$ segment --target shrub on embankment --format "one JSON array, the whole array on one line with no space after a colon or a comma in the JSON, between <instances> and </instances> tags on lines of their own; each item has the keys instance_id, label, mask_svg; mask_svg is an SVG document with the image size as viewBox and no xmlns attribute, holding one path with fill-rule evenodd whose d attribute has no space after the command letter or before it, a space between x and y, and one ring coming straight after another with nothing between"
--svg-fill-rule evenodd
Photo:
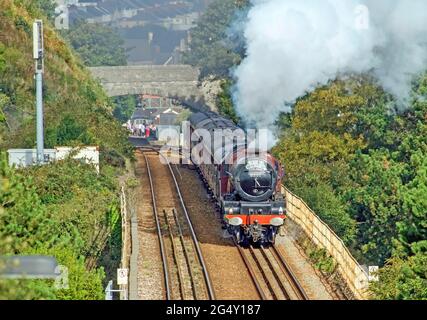
<instances>
[{"instance_id":1,"label":"shrub on embankment","mask_svg":"<svg viewBox=\"0 0 427 320\"><path fill-rule=\"evenodd\" d=\"M34 65L32 55L32 24L36 18L42 17L44 21L45 67L43 92L45 112L45 125L46 147L52 147L60 145L99 145L102 150L114 149L123 155L130 155L131 148L126 142L126 132L114 118L112 104L97 81L93 80L79 58L75 56L72 50L53 28L37 5L38 1L20 0L2 0L0 6L0 149L13 147L32 148L35 144L35 105L34 78Z\"/></svg>"},{"instance_id":2,"label":"shrub on embankment","mask_svg":"<svg viewBox=\"0 0 427 320\"><path fill-rule=\"evenodd\" d=\"M98 267L97 262L105 248L110 248L109 253L111 259L120 257L120 251L117 244L110 243L110 239L120 242L120 225L116 182L114 171L107 167L98 175L94 168L78 161L68 160L45 166L19 170L8 168L5 157L2 153L0 163L0 254L44 254L56 256L59 264L68 268L69 290L55 290L52 282L36 280L0 281L0 298L46 298L69 299L101 299L103 295L103 280L105 275L102 267Z\"/></svg>"},{"instance_id":3,"label":"shrub on embankment","mask_svg":"<svg viewBox=\"0 0 427 320\"><path fill-rule=\"evenodd\" d=\"M68 289L55 290L53 281L31 280L0 280L0 299L102 299L105 274L117 267L120 256L120 219L117 177L124 162L124 157L131 156L132 149L128 143L126 133L112 115L112 104L99 84L91 78L81 62L51 26L37 4L41 1L19 0L1 0L0 5L0 255L18 255L39 254L56 256L59 264L68 268ZM19 170L8 168L4 151L8 148L35 148L34 67L32 57L32 22L41 16L45 22L45 56L44 93L46 147L65 145L77 146L86 145L99 145L101 153L101 174L97 174L93 167L69 160L45 166Z\"/></svg>"}]
</instances>

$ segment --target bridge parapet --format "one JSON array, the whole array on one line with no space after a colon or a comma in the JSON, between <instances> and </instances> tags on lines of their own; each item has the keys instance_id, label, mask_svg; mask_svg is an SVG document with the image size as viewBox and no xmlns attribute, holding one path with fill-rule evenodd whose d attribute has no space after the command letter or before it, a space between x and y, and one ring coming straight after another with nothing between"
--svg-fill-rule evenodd
<instances>
[{"instance_id":1,"label":"bridge parapet","mask_svg":"<svg viewBox=\"0 0 427 320\"><path fill-rule=\"evenodd\" d=\"M198 82L200 73L199 69L193 67L188 65L173 65L169 66L155 65L144 65L140 66L127 66L105 67L93 67L89 69L95 77L99 78L103 81L110 83L145 82L145 83L154 82Z\"/></svg>"},{"instance_id":2,"label":"bridge parapet","mask_svg":"<svg viewBox=\"0 0 427 320\"><path fill-rule=\"evenodd\" d=\"M142 66L93 67L88 69L95 78L99 79L109 97L118 96L140 94L149 94L179 99L184 103L198 110L203 109L207 106L214 109L215 103L211 97L207 97L199 84L200 70L188 65L170 65L166 66L158 65L144 65Z\"/></svg>"}]
</instances>

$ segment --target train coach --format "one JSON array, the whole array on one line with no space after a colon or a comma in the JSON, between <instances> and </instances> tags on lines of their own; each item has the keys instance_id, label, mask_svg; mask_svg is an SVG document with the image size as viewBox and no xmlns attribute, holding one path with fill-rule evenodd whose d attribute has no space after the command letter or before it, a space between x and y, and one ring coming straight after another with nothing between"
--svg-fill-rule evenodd
<instances>
[{"instance_id":1,"label":"train coach","mask_svg":"<svg viewBox=\"0 0 427 320\"><path fill-rule=\"evenodd\" d=\"M211 112L206 113L195 113L190 118L191 133L193 138L191 146L193 162L197 165L198 169L219 207L227 229L230 234L234 236L237 242L242 245L253 243L265 244L267 243L274 244L278 230L283 225L286 218L286 210L285 201L281 191L281 182L284 172L278 160L268 153L261 156L257 151L249 153L246 140L236 139L236 132L241 132L244 136L244 131L231 121ZM222 130L222 136L221 143L214 143L215 132Z\"/></svg>"}]
</instances>

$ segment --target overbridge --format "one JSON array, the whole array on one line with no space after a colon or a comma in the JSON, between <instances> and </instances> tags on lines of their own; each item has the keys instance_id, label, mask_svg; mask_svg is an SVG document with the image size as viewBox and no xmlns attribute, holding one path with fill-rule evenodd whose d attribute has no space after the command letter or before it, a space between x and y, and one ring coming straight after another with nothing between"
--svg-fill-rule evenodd
<instances>
[{"instance_id":1,"label":"overbridge","mask_svg":"<svg viewBox=\"0 0 427 320\"><path fill-rule=\"evenodd\" d=\"M209 96L204 92L203 88L199 83L200 70L188 65L170 65L166 66L160 65L143 65L141 66L94 67L88 69L95 78L99 79L104 89L110 97L118 96L147 94L177 99L191 107L198 109L204 109L207 105L211 107L215 104Z\"/></svg>"}]
</instances>

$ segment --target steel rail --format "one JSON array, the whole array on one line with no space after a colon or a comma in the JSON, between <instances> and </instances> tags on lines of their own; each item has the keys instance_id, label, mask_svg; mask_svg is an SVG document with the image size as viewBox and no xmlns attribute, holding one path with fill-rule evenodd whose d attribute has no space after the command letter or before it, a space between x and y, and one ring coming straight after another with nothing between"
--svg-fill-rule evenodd
<instances>
[{"instance_id":1,"label":"steel rail","mask_svg":"<svg viewBox=\"0 0 427 320\"><path fill-rule=\"evenodd\" d=\"M175 175L171 166L169 162L160 152L159 154L166 160L178 194L183 212L190 230L193 241L202 269L209 297L211 300L215 300L215 295L213 287L202 252L199 243L198 239L194 230L194 228L185 205L180 188Z\"/></svg>"},{"instance_id":2,"label":"steel rail","mask_svg":"<svg viewBox=\"0 0 427 320\"><path fill-rule=\"evenodd\" d=\"M261 287L261 285L257 278L257 277L245 253L243 248L237 244L237 243L233 236L233 241L236 246L243 261L250 275L250 277L262 301L263 300L268 300L264 291Z\"/></svg>"},{"instance_id":3,"label":"steel rail","mask_svg":"<svg viewBox=\"0 0 427 320\"><path fill-rule=\"evenodd\" d=\"M261 262L256 253L253 247L254 246L249 246L249 251L257 267L260 272L267 287L273 299L273 300L277 300L280 298L277 295L277 294L272 285L271 281L269 281L267 274L263 268Z\"/></svg>"},{"instance_id":4,"label":"steel rail","mask_svg":"<svg viewBox=\"0 0 427 320\"><path fill-rule=\"evenodd\" d=\"M179 234L180 239L186 261L192 287L193 296L196 301L198 297L197 298L196 286L194 281L194 277L193 270L191 267L189 256L186 245L185 246L185 241L182 230L181 225L179 221L177 213L175 209L172 210L174 217L174 218L178 228Z\"/></svg>"},{"instance_id":5,"label":"steel rail","mask_svg":"<svg viewBox=\"0 0 427 320\"><path fill-rule=\"evenodd\" d=\"M270 270L272 271L273 276L281 290L286 300L291 300L291 297L282 282L279 275L270 258L269 258L265 249L262 245L260 249L261 254L264 258L268 265ZM275 291L275 295L278 300L278 295ZM283 269L280 270L283 271ZM272 288L274 291L273 287Z\"/></svg>"},{"instance_id":6,"label":"steel rail","mask_svg":"<svg viewBox=\"0 0 427 320\"><path fill-rule=\"evenodd\" d=\"M176 177L174 173L171 165L167 158L160 152L159 148L147 147L145 146L140 148L144 153L143 149L155 152L159 155L165 160L168 167L171 175L173 179L176 190L179 197L181 206L184 213L185 218L189 227L191 236L193 241L200 264L202 268L204 278L208 293L209 299L215 300L215 294L214 290L207 268L199 243L199 242L189 215L178 183Z\"/></svg>"},{"instance_id":7,"label":"steel rail","mask_svg":"<svg viewBox=\"0 0 427 320\"><path fill-rule=\"evenodd\" d=\"M166 210L163 210L163 212L169 232L170 239L172 247L172 251L177 270L178 279L180 287L180 294L182 299L186 301L185 292L184 281L178 256L178 250L175 241L171 224L169 220L168 214Z\"/></svg>"},{"instance_id":8,"label":"steel rail","mask_svg":"<svg viewBox=\"0 0 427 320\"><path fill-rule=\"evenodd\" d=\"M297 279L297 278L291 268L282 255L278 249L274 246L270 247L270 249L273 254L273 257L277 260L289 282L292 287L294 292L298 297L301 300L309 300L309 298L302 286Z\"/></svg>"},{"instance_id":9,"label":"steel rail","mask_svg":"<svg viewBox=\"0 0 427 320\"><path fill-rule=\"evenodd\" d=\"M147 172L148 174L151 191L152 200L154 217L155 217L156 227L158 235L160 249L163 267L165 287L166 293L166 299L171 301L171 293L169 280L168 265L163 238L160 225L159 216L157 210L157 206L155 196L153 183L150 166L146 155L144 153L144 158L146 162Z\"/></svg>"}]
</instances>

